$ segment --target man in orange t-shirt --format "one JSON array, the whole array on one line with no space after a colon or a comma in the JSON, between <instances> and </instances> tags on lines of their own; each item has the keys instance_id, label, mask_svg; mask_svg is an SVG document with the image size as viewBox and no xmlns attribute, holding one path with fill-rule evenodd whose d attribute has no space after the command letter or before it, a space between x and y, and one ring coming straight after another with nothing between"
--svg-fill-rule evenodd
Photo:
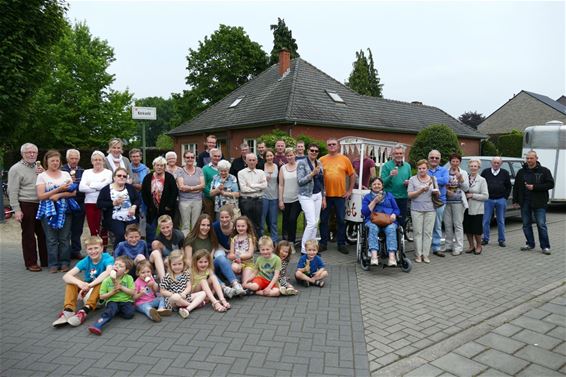
<instances>
[{"instance_id":1,"label":"man in orange t-shirt","mask_svg":"<svg viewBox=\"0 0 566 377\"><path fill-rule=\"evenodd\" d=\"M329 219L331 211L334 210L336 214L338 251L344 254L348 254L348 250L346 245L345 204L347 199L352 193L355 182L355 171L350 160L344 155L339 152L339 145L337 139L331 138L327 140L328 154L320 158L323 167L326 196L326 207L321 211L320 228L321 239L320 244L320 250L323 251L327 249L327 243L329 239ZM349 187L346 189L346 178L349 177Z\"/></svg>"}]
</instances>

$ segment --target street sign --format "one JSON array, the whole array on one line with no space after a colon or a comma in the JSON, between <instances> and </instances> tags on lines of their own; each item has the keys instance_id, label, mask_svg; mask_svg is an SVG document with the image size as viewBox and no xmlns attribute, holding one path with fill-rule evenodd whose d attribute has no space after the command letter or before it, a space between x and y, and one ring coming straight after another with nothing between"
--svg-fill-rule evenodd
<instances>
[{"instance_id":1,"label":"street sign","mask_svg":"<svg viewBox=\"0 0 566 377\"><path fill-rule=\"evenodd\" d=\"M132 109L132 119L143 120L156 120L156 108L154 107L141 107L133 106Z\"/></svg>"}]
</instances>

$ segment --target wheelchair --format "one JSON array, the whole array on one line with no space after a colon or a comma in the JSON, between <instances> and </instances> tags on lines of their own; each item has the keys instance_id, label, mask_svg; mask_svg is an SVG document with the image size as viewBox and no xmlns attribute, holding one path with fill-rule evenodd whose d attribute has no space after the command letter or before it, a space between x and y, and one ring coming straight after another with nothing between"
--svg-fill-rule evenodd
<instances>
[{"instance_id":1,"label":"wheelchair","mask_svg":"<svg viewBox=\"0 0 566 377\"><path fill-rule=\"evenodd\" d=\"M371 258L369 250L369 243L368 239L369 235L369 230L366 228L365 223L360 223L358 227L357 237L357 259L361 267L364 271L368 271L371 266ZM412 268L412 263L405 253L405 236L403 226L397 226L397 244L398 244L396 256L397 266L399 268L404 272L409 273ZM380 230L378 238L379 251L378 249L379 264L383 268L387 267L388 254L386 244L385 233Z\"/></svg>"}]
</instances>

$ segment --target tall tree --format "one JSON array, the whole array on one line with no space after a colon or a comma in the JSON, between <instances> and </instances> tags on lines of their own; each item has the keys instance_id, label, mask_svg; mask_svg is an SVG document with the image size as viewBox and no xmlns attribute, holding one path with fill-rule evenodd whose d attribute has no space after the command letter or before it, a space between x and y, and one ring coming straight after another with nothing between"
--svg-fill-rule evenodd
<instances>
[{"instance_id":1,"label":"tall tree","mask_svg":"<svg viewBox=\"0 0 566 377\"><path fill-rule=\"evenodd\" d=\"M199 46L197 50L189 49L187 69L189 73L185 82L190 85L197 101L203 103L207 106L216 102L241 85L260 73L267 68L268 60L267 54L262 50L261 45L251 40L242 27L234 27L222 25L210 37L205 36L204 41L199 41Z\"/></svg>"},{"instance_id":2,"label":"tall tree","mask_svg":"<svg viewBox=\"0 0 566 377\"><path fill-rule=\"evenodd\" d=\"M478 125L482 123L486 118L481 113L473 112L470 111L463 114L458 118L461 122L474 128L475 129L477 129Z\"/></svg>"},{"instance_id":3,"label":"tall tree","mask_svg":"<svg viewBox=\"0 0 566 377\"><path fill-rule=\"evenodd\" d=\"M378 75L377 69L375 69L373 57L370 49L368 47L369 59L365 56L363 49L356 53L356 59L353 64L353 69L348 80L345 84L353 90L360 94L369 96L382 97L382 88L383 86L380 82Z\"/></svg>"},{"instance_id":4,"label":"tall tree","mask_svg":"<svg viewBox=\"0 0 566 377\"><path fill-rule=\"evenodd\" d=\"M274 39L273 42L273 48L271 52L269 64L270 65L276 64L278 61L279 51L284 48L290 51L291 59L293 59L300 56L298 52L297 53L298 47L296 41L292 36L292 32L286 25L284 19L278 18L278 23L270 25L270 28L273 32Z\"/></svg>"},{"instance_id":5,"label":"tall tree","mask_svg":"<svg viewBox=\"0 0 566 377\"><path fill-rule=\"evenodd\" d=\"M17 143L13 136L21 124L23 117L28 111L27 107L29 100L48 76L49 68L47 61L52 47L62 35L65 24L64 14L67 8L63 0L1 0L0 5L0 131L1 137L0 145L4 148L17 148Z\"/></svg>"},{"instance_id":6,"label":"tall tree","mask_svg":"<svg viewBox=\"0 0 566 377\"><path fill-rule=\"evenodd\" d=\"M39 145L45 148L52 147L77 147L82 148L103 147L111 137L130 138L136 133L135 123L131 119L130 107L132 95L126 91L122 92L111 89L111 85L115 80L114 75L107 72L111 63L115 60L113 50L106 41L92 36L87 24L79 23L74 26L67 25L61 38L54 47L50 55L49 62L51 69L49 77L31 100L29 113L24 126L18 132L19 139L23 140L32 135Z\"/></svg>"}]
</instances>

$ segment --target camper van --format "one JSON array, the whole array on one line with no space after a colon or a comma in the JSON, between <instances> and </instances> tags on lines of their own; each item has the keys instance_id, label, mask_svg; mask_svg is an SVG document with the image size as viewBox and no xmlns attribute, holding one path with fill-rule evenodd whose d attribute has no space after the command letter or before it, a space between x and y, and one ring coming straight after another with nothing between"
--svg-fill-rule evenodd
<instances>
[{"instance_id":1,"label":"camper van","mask_svg":"<svg viewBox=\"0 0 566 377\"><path fill-rule=\"evenodd\" d=\"M533 150L537 153L539 162L551 172L555 182L554 189L549 192L549 199L550 203L566 202L566 127L561 121L551 121L543 125L532 126L525 129L523 139L523 147L522 152L524 157L528 151Z\"/></svg>"}]
</instances>

